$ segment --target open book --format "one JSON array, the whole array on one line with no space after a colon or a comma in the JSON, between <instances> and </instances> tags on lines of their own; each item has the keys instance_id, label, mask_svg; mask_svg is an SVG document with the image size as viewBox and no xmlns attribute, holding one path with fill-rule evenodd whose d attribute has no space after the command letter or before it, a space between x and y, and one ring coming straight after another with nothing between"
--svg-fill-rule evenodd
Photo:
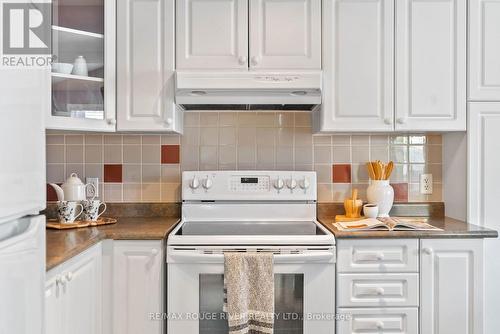
<instances>
[{"instance_id":1,"label":"open book","mask_svg":"<svg viewBox=\"0 0 500 334\"><path fill-rule=\"evenodd\" d=\"M333 224L341 231L351 231L356 230L360 231L365 230L400 231L414 230L425 231L442 231L442 229L433 226L427 223L427 218L388 217L386 218L369 218L348 222L337 222Z\"/></svg>"}]
</instances>

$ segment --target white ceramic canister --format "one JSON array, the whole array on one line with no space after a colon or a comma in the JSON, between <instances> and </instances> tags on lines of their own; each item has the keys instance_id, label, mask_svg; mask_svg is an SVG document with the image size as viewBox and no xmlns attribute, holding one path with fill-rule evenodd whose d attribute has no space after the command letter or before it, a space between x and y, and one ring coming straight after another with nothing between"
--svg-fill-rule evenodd
<instances>
[{"instance_id":1,"label":"white ceramic canister","mask_svg":"<svg viewBox=\"0 0 500 334\"><path fill-rule=\"evenodd\" d=\"M388 180L372 180L371 183L367 189L367 196L368 202L373 204L377 204L379 209L378 216L381 217L388 217L391 209L393 205L394 197L394 191Z\"/></svg>"},{"instance_id":2,"label":"white ceramic canister","mask_svg":"<svg viewBox=\"0 0 500 334\"><path fill-rule=\"evenodd\" d=\"M83 56L79 56L75 59L74 64L72 74L82 76L88 76L88 69L86 60Z\"/></svg>"}]
</instances>

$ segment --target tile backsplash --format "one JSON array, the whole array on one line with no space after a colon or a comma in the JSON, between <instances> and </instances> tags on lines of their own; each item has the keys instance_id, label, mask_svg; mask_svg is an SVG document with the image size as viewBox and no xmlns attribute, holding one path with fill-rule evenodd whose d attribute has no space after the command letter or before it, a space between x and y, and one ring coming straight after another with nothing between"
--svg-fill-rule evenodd
<instances>
[{"instance_id":1,"label":"tile backsplash","mask_svg":"<svg viewBox=\"0 0 500 334\"><path fill-rule=\"evenodd\" d=\"M408 134L352 134L312 135L310 113L274 112L251 113L217 112L185 113L184 135L73 133L47 133L47 182L62 183L69 174L76 172L81 177L98 177L100 181L100 197L107 202L180 202L180 175L183 170L268 170L316 170L318 178L318 201L323 202L341 202L353 187L358 188L361 198L366 198L366 189L369 183L365 163L370 160L395 161L395 169L390 180L395 190L395 200L401 202L442 201L442 135ZM421 173L433 173L434 191L432 195L421 195L419 191L419 177ZM48 186L48 200L55 200L54 192Z\"/></svg>"}]
</instances>

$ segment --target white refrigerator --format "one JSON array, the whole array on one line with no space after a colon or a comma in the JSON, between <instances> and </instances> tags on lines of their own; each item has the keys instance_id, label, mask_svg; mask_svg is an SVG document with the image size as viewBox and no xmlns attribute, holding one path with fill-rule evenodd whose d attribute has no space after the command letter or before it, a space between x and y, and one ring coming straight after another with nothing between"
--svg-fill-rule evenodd
<instances>
[{"instance_id":1,"label":"white refrigerator","mask_svg":"<svg viewBox=\"0 0 500 334\"><path fill-rule=\"evenodd\" d=\"M0 334L44 334L44 295L45 267L45 218L38 213L46 207L45 154L45 141L44 118L50 103L50 73L47 68L25 67L6 68L0 65Z\"/></svg>"}]
</instances>

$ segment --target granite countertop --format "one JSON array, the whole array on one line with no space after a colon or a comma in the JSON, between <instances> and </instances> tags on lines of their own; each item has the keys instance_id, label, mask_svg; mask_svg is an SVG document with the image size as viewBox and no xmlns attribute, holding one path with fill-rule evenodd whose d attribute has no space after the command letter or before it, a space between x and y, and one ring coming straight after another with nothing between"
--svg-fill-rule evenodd
<instances>
[{"instance_id":1,"label":"granite countertop","mask_svg":"<svg viewBox=\"0 0 500 334\"><path fill-rule=\"evenodd\" d=\"M131 218L119 217L117 223L98 227L90 227L75 229L61 230L47 229L46 234L46 269L47 271L75 256L102 240L106 239L121 240L163 240L181 219L173 217L143 217Z\"/></svg>"},{"instance_id":2,"label":"granite countertop","mask_svg":"<svg viewBox=\"0 0 500 334\"><path fill-rule=\"evenodd\" d=\"M425 217L428 218L428 223L443 230L444 231L356 231L339 231L333 224L335 221L334 217L318 217L319 222L335 235L335 237L340 239L345 238L494 238L498 237L498 232L494 230L475 225L469 224L462 221L447 217Z\"/></svg>"}]
</instances>

